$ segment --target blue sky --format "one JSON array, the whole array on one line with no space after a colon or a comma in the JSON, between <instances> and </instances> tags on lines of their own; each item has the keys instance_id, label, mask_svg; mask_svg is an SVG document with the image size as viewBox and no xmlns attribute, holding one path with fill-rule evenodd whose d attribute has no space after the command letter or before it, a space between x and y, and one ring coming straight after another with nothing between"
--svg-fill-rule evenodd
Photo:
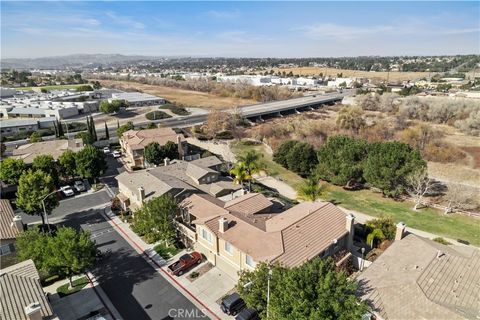
<instances>
[{"instance_id":1,"label":"blue sky","mask_svg":"<svg viewBox=\"0 0 480 320\"><path fill-rule=\"evenodd\" d=\"M9 2L1 1L1 53L4 58L36 57L80 53L109 53L153 55L260 57L301 57L324 56L466 54L480 52L480 2L432 2L358 2L137 2Z\"/></svg>"}]
</instances>

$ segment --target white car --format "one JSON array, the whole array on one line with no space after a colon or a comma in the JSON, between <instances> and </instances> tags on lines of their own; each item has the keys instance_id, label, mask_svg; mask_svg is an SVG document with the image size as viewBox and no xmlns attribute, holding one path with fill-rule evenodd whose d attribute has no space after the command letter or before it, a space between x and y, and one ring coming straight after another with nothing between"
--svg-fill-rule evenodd
<instances>
[{"instance_id":1,"label":"white car","mask_svg":"<svg viewBox=\"0 0 480 320\"><path fill-rule=\"evenodd\" d=\"M65 196L70 197L70 196L74 196L75 193L74 193L73 189L69 186L64 186L59 189L62 191Z\"/></svg>"},{"instance_id":2,"label":"white car","mask_svg":"<svg viewBox=\"0 0 480 320\"><path fill-rule=\"evenodd\" d=\"M104 154L109 154L110 152L110 151L109 147L104 147L103 150Z\"/></svg>"},{"instance_id":3,"label":"white car","mask_svg":"<svg viewBox=\"0 0 480 320\"><path fill-rule=\"evenodd\" d=\"M114 150L112 154L114 158L118 158L121 157L121 152L117 150Z\"/></svg>"}]
</instances>

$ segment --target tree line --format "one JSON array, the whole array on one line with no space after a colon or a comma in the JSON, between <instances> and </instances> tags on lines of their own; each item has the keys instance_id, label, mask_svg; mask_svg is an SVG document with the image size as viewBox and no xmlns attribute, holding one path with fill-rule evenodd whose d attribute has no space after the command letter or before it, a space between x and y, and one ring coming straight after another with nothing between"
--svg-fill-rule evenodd
<instances>
[{"instance_id":1,"label":"tree line","mask_svg":"<svg viewBox=\"0 0 480 320\"><path fill-rule=\"evenodd\" d=\"M397 197L406 192L408 185L407 177L426 170L426 163L422 158L419 152L407 144L394 141L369 143L365 140L343 135L330 137L316 152L309 143L298 141L286 141L275 151L273 157L274 161L304 177L311 175L317 179L321 179L345 187L367 186L378 188L385 196Z\"/></svg>"}]
</instances>

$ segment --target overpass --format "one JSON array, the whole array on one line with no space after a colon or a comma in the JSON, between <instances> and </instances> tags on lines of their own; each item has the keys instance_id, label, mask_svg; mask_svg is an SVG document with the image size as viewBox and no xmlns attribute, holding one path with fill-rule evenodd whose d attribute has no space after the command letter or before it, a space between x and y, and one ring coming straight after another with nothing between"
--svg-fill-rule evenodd
<instances>
[{"instance_id":1,"label":"overpass","mask_svg":"<svg viewBox=\"0 0 480 320\"><path fill-rule=\"evenodd\" d=\"M274 116L281 115L282 112L299 112L303 110L317 108L325 104L331 104L342 100L346 94L333 93L335 94L324 94L326 95L317 94L284 100L256 104L252 105L242 106L237 109L245 118L253 120L259 119L263 116L273 115ZM133 123L137 127L145 126L153 122L165 126L182 128L202 124L207 121L208 113L193 115L181 116L158 120L150 121L144 121ZM28 143L27 139L22 140L5 142L6 146L22 145ZM117 125L109 125L108 127L111 138L116 136ZM102 135L105 131L104 126L97 126L97 134ZM42 137L45 140L54 140L55 136ZM75 136L78 132L68 134L68 138ZM76 119L71 121L77 122L80 120ZM70 122L67 119L62 122ZM229 110L226 112L233 112L233 110Z\"/></svg>"}]
</instances>

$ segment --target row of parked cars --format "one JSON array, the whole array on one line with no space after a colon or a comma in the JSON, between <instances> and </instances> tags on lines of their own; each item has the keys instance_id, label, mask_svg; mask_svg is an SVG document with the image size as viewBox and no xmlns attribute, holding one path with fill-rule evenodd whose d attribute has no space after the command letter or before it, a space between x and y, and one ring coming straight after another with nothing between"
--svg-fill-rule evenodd
<instances>
[{"instance_id":1,"label":"row of parked cars","mask_svg":"<svg viewBox=\"0 0 480 320\"><path fill-rule=\"evenodd\" d=\"M60 187L60 191L62 191L63 195L67 197L70 197L75 195L75 191L80 192L86 191L86 187L87 188L84 182L79 180L78 180L74 182L73 187L69 185L64 186Z\"/></svg>"},{"instance_id":2,"label":"row of parked cars","mask_svg":"<svg viewBox=\"0 0 480 320\"><path fill-rule=\"evenodd\" d=\"M104 147L103 150L104 154L109 154L111 153L114 158L118 158L121 157L121 152L119 150L115 150L112 152L111 152L109 147Z\"/></svg>"}]
</instances>

